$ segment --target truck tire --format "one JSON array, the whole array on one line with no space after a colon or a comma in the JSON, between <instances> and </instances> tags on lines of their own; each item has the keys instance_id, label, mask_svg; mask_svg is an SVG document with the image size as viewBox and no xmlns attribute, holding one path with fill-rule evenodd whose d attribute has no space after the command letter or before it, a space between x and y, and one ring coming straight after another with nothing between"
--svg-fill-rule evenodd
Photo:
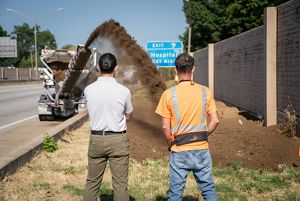
<instances>
[{"instance_id":1,"label":"truck tire","mask_svg":"<svg viewBox=\"0 0 300 201\"><path fill-rule=\"evenodd\" d=\"M48 121L54 121L55 119L54 115L46 115L47 122Z\"/></svg>"},{"instance_id":2,"label":"truck tire","mask_svg":"<svg viewBox=\"0 0 300 201\"><path fill-rule=\"evenodd\" d=\"M39 115L39 120L42 121L46 121L46 115Z\"/></svg>"},{"instance_id":3,"label":"truck tire","mask_svg":"<svg viewBox=\"0 0 300 201\"><path fill-rule=\"evenodd\" d=\"M52 121L56 120L55 116L53 115L39 115L39 120L42 121Z\"/></svg>"}]
</instances>

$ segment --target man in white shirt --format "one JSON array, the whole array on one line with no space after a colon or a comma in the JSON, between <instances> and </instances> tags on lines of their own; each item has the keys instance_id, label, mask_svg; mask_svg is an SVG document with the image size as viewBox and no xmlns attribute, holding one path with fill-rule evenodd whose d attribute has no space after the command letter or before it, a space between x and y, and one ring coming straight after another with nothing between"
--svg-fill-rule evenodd
<instances>
[{"instance_id":1,"label":"man in white shirt","mask_svg":"<svg viewBox=\"0 0 300 201\"><path fill-rule=\"evenodd\" d=\"M114 193L114 201L129 201L128 187L129 143L126 131L127 128L126 121L130 121L133 109L131 99L131 94L128 88L118 83L117 82L114 77L115 69L117 62L115 56L109 53L104 53L99 60L99 66L102 74L98 79L98 80L85 88L84 93L86 98L87 108L90 120L90 126L91 132L88 153L88 172L84 197L83 201L94 201L99 200L99 192L107 161L108 161L112 175L112 182Z\"/></svg>"}]
</instances>

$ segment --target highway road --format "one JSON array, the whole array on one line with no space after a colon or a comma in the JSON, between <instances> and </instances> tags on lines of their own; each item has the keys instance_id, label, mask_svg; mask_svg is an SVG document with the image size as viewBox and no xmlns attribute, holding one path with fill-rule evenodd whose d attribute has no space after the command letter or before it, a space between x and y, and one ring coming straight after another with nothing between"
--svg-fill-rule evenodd
<instances>
[{"instance_id":1,"label":"highway road","mask_svg":"<svg viewBox=\"0 0 300 201\"><path fill-rule=\"evenodd\" d=\"M10 124L32 117L38 113L37 106L37 102L39 97L43 92L43 88L41 84L25 84L21 85L9 86L4 86L0 87L0 129Z\"/></svg>"},{"instance_id":2,"label":"highway road","mask_svg":"<svg viewBox=\"0 0 300 201\"><path fill-rule=\"evenodd\" d=\"M21 85L9 86L0 86L0 165L6 161L10 161L11 159L10 155L27 144L36 137L46 134L48 130L61 123L62 122L57 121L47 122L40 122L38 118L38 109L37 111L38 104L37 102L41 93L44 91L42 84L19 84Z\"/></svg>"}]
</instances>

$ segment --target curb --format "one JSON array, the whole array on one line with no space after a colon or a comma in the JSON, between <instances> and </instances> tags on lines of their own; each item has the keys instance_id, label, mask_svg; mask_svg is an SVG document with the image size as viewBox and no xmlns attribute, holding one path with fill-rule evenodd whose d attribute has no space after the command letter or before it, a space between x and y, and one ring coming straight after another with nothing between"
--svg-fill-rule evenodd
<instances>
[{"instance_id":1,"label":"curb","mask_svg":"<svg viewBox=\"0 0 300 201\"><path fill-rule=\"evenodd\" d=\"M43 137L45 136L39 136L33 139L22 147L19 148L14 152L8 154L6 163L0 167L0 181L6 176L10 175L16 172L17 170L28 162L38 154L42 151L42 147ZM51 129L46 132L50 137L54 137L56 139L60 139L63 135L65 131L70 131L75 129L82 125L88 118L88 116L87 111L84 111L67 120L63 122L57 126Z\"/></svg>"}]
</instances>

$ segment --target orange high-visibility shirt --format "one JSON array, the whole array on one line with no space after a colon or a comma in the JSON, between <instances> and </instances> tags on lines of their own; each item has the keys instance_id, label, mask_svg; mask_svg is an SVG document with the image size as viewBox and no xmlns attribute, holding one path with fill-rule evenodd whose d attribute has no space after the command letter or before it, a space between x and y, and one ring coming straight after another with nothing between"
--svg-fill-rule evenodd
<instances>
[{"instance_id":1,"label":"orange high-visibility shirt","mask_svg":"<svg viewBox=\"0 0 300 201\"><path fill-rule=\"evenodd\" d=\"M165 91L162 95L158 105L155 112L161 116L167 118L171 118L171 128L172 138L174 139L176 135L181 135L186 133L202 131L207 131L207 127L206 114L210 115L211 114L217 111L216 105L214 99L211 94L210 90L206 87L190 81L184 81L173 87ZM208 149L208 141L198 141L200 142L195 142L178 146L174 144L171 148L172 151L177 152L191 150Z\"/></svg>"}]
</instances>

